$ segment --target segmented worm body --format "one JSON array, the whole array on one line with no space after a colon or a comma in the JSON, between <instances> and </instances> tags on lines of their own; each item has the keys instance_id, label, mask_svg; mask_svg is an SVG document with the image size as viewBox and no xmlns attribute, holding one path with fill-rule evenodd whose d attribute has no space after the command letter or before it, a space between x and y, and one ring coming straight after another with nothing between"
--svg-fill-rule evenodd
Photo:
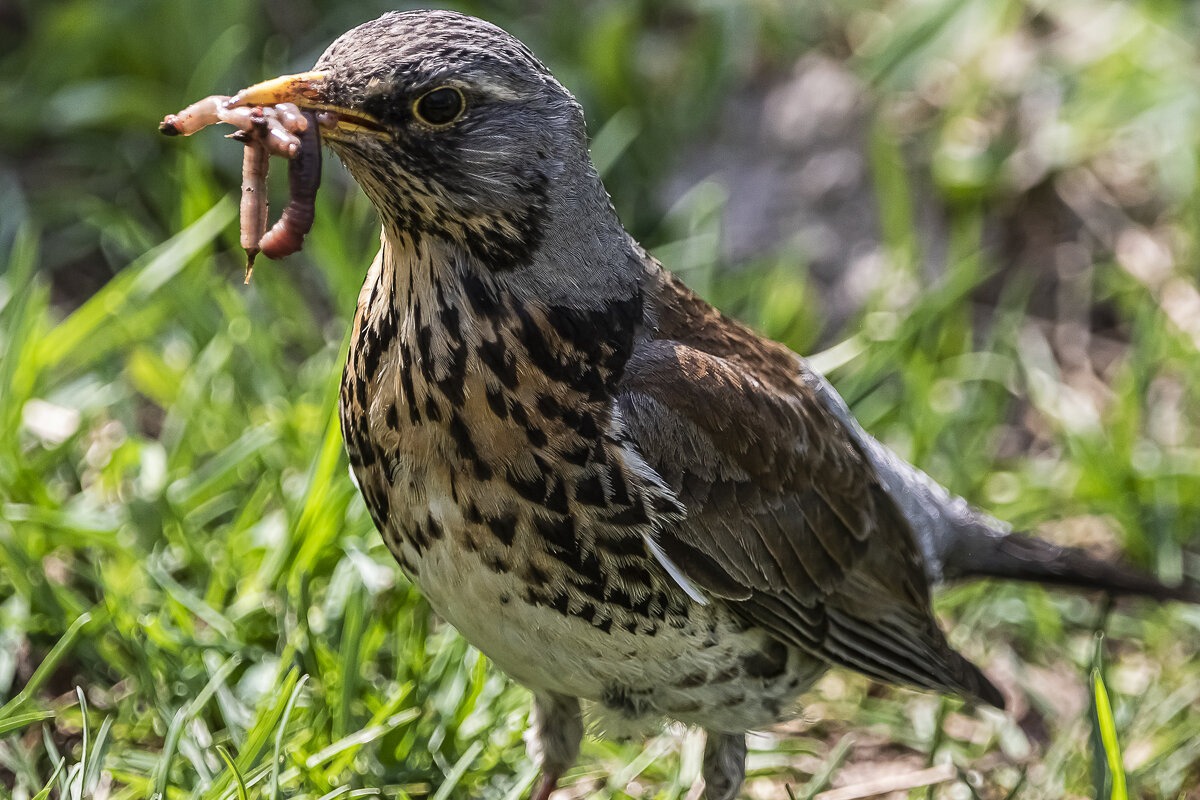
<instances>
[{"instance_id":1,"label":"segmented worm body","mask_svg":"<svg viewBox=\"0 0 1200 800\"><path fill-rule=\"evenodd\" d=\"M243 161L240 212L240 244L246 250L247 258L245 282L249 282L255 258L260 250L260 242L266 230L268 208L267 203L266 182L270 155L267 148L259 138L251 136L246 143Z\"/></svg>"},{"instance_id":2,"label":"segmented worm body","mask_svg":"<svg viewBox=\"0 0 1200 800\"><path fill-rule=\"evenodd\" d=\"M321 161L319 128L314 115L309 112L301 112L308 124L300 133L300 145L296 154L290 161L288 170L290 199L280 218L258 243L262 253L269 258L278 259L301 250L304 237L311 228L315 215L315 198L321 176Z\"/></svg>"},{"instance_id":3,"label":"segmented worm body","mask_svg":"<svg viewBox=\"0 0 1200 800\"><path fill-rule=\"evenodd\" d=\"M228 96L213 95L204 98L188 106L175 114L167 115L159 125L159 130L166 135L190 135L205 127L220 121L219 115L221 110L229 100Z\"/></svg>"},{"instance_id":4,"label":"segmented worm body","mask_svg":"<svg viewBox=\"0 0 1200 800\"><path fill-rule=\"evenodd\" d=\"M336 118L327 112L316 116L289 102L266 107L235 105L238 99L214 94L190 105L176 114L167 115L158 128L166 135L189 135L218 122L233 125L236 129L229 137L244 144L240 213L240 241L247 254L246 281L250 279L255 258L259 252L273 259L282 258L300 250L315 217L315 197L321 179L320 127L336 125ZM266 182L271 155L288 158L290 200L276 224L267 230L267 201Z\"/></svg>"},{"instance_id":5,"label":"segmented worm body","mask_svg":"<svg viewBox=\"0 0 1200 800\"><path fill-rule=\"evenodd\" d=\"M230 105L234 99L227 96L213 95L196 102L175 114L167 115L159 125L159 130L167 135L190 135L210 125L220 122L232 125L242 134L249 134L256 130L263 130L263 140L271 154L293 158L300 145L299 136L310 123L295 104L287 103L271 106L236 106Z\"/></svg>"}]
</instances>

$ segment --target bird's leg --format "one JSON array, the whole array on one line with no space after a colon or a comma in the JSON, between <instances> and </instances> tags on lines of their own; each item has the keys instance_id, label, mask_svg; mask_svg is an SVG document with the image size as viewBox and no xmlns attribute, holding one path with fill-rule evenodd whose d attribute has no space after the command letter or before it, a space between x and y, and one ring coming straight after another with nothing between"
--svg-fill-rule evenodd
<instances>
[{"instance_id":1,"label":"bird's leg","mask_svg":"<svg viewBox=\"0 0 1200 800\"><path fill-rule=\"evenodd\" d=\"M526 734L527 753L541 769L541 774L530 800L547 800L564 772L574 764L578 756L583 733L582 719L578 699L552 693L537 693L534 698L530 729Z\"/></svg>"},{"instance_id":2,"label":"bird's leg","mask_svg":"<svg viewBox=\"0 0 1200 800\"><path fill-rule=\"evenodd\" d=\"M745 777L746 743L744 734L731 734L708 731L703 760L702 771L705 781L704 800L735 800Z\"/></svg>"}]
</instances>

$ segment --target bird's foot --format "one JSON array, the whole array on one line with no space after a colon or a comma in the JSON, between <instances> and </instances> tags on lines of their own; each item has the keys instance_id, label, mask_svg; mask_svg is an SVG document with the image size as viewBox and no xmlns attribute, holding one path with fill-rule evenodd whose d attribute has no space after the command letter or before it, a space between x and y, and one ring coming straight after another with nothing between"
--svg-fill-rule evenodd
<instances>
[{"instance_id":1,"label":"bird's foot","mask_svg":"<svg viewBox=\"0 0 1200 800\"><path fill-rule=\"evenodd\" d=\"M526 736L530 757L541 767L541 773L530 800L547 800L556 787L560 778L574 763L578 756L583 727L578 699L548 692L535 694L531 720L531 727Z\"/></svg>"},{"instance_id":2,"label":"bird's foot","mask_svg":"<svg viewBox=\"0 0 1200 800\"><path fill-rule=\"evenodd\" d=\"M543 770L531 795L529 800L548 800L552 792L556 789L560 775L556 772L551 772Z\"/></svg>"},{"instance_id":3,"label":"bird's foot","mask_svg":"<svg viewBox=\"0 0 1200 800\"><path fill-rule=\"evenodd\" d=\"M735 800L741 788L745 774L746 742L744 734L730 734L708 731L702 769L705 782L704 800Z\"/></svg>"}]
</instances>

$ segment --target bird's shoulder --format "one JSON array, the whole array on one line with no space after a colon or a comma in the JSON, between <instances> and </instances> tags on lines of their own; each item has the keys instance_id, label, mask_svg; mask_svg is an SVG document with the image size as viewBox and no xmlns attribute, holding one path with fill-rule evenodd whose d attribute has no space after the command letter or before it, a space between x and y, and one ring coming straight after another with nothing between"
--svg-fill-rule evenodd
<instances>
[{"instance_id":1,"label":"bird's shoulder","mask_svg":"<svg viewBox=\"0 0 1200 800\"><path fill-rule=\"evenodd\" d=\"M710 560L730 565L724 591L742 595L751 589L785 589L806 602L842 592L861 580L888 583L879 590L924 605L928 592L913 533L887 492L853 432L837 417L813 388L807 363L783 345L763 337L706 303L673 275L649 261L643 287L646 315L645 335L638 338L624 371L616 400L622 423L648 463L661 474L687 510L687 522L675 531L684 562L694 561L702 573ZM874 576L876 561L889 576Z\"/></svg>"},{"instance_id":2,"label":"bird's shoulder","mask_svg":"<svg viewBox=\"0 0 1200 800\"><path fill-rule=\"evenodd\" d=\"M877 474L858 437L817 391L808 365L799 356L709 306L668 273L649 261L643 290L646 324L625 367L616 402L624 432L681 503L684 515L660 525L656 542L672 565L693 584L726 601L740 615L777 638L824 660L849 666L880 680L963 692L1002 706L1003 700L981 672L949 647L932 617L928 584L913 530Z\"/></svg>"}]
</instances>

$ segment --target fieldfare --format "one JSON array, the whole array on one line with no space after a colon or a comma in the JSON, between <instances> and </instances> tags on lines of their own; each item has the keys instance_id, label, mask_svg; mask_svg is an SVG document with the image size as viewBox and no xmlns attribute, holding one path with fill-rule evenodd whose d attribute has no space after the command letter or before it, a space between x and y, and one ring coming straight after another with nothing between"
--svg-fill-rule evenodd
<instances>
[{"instance_id":1,"label":"fieldfare","mask_svg":"<svg viewBox=\"0 0 1200 800\"><path fill-rule=\"evenodd\" d=\"M521 42L489 23L448 11L388 13L337 38L309 73L268 81L239 96L259 106L293 103L324 127L322 135L375 205L382 221L382 242L359 297L340 395L341 423L353 473L387 546L441 616L535 696L530 749L543 771L533 797L544 800L576 758L583 732L580 699L611 728L667 718L702 727L708 734L703 770L709 800L733 799L744 779L745 731L787 718L794 700L833 664L882 681L955 694L1003 707L1003 696L981 672L948 645L930 610L930 585L971 575L993 575L1192 600L1192 593L1006 529L951 494L861 430L833 388L799 356L710 307L670 274L626 233L589 158L584 116L575 99Z\"/></svg>"}]
</instances>

